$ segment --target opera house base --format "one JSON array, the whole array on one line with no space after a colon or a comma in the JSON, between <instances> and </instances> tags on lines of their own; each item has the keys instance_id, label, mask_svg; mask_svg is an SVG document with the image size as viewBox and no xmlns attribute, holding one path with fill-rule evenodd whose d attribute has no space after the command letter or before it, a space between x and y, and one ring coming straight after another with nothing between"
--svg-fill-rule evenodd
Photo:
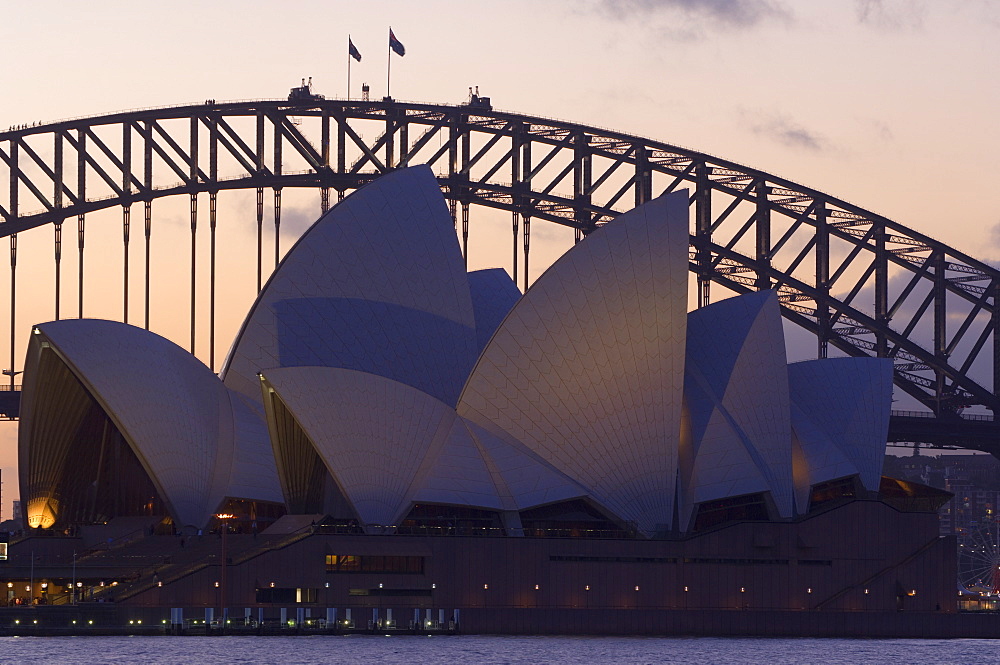
<instances>
[{"instance_id":1,"label":"opera house base","mask_svg":"<svg viewBox=\"0 0 1000 665\"><path fill-rule=\"evenodd\" d=\"M879 637L1000 637L1000 617L957 613L955 540L938 537L935 513L910 512L879 500L851 500L791 522L735 522L676 539L627 539L378 535L338 534L302 515L285 517L284 528L253 535L149 536L119 548L77 556L73 570L63 550L80 552L75 538L29 538L13 545L4 577L18 589L46 584L43 605L10 606L0 610L0 632L7 634L73 634L107 630L128 633L208 634L425 633L643 635L721 635ZM72 585L75 571L76 598L56 595ZM30 556L35 562L28 581Z\"/></svg>"}]
</instances>

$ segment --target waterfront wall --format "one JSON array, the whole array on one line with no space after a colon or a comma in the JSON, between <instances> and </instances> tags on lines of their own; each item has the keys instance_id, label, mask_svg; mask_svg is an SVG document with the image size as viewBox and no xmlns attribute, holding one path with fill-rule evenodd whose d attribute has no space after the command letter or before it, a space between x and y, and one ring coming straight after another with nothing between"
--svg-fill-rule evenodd
<instances>
[{"instance_id":1,"label":"waterfront wall","mask_svg":"<svg viewBox=\"0 0 1000 665\"><path fill-rule=\"evenodd\" d=\"M805 612L766 610L651 610L629 611L600 610L495 609L491 610L469 609L462 612L461 632L473 634L590 635L812 637L917 638L1000 638L1000 613L969 614L963 613L946 614L934 612Z\"/></svg>"},{"instance_id":2,"label":"waterfront wall","mask_svg":"<svg viewBox=\"0 0 1000 665\"><path fill-rule=\"evenodd\" d=\"M804 612L761 610L661 610L470 608L462 610L455 634L538 635L831 637L846 638L1000 638L1000 613L874 612ZM234 624L227 627L218 622L213 626L204 624L205 608L180 608L184 623L171 623L178 615L165 608L125 606L40 607L0 608L0 635L93 635L238 634L285 635L314 634L412 634L416 632L402 614L396 629L368 627L360 607L355 612L357 627L327 626L323 620L298 623L295 608L284 608L288 620L280 622L281 608L264 609L265 625L242 625L242 608L230 610ZM447 627L436 627L428 633L447 633ZM313 609L313 618L325 614L325 609Z\"/></svg>"}]
</instances>

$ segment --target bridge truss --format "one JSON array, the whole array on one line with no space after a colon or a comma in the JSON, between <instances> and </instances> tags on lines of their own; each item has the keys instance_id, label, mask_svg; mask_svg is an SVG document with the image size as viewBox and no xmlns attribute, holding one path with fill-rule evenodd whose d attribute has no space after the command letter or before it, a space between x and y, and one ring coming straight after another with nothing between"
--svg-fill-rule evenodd
<instances>
[{"instance_id":1,"label":"bridge truss","mask_svg":"<svg viewBox=\"0 0 1000 665\"><path fill-rule=\"evenodd\" d=\"M532 224L541 221L574 228L577 240L631 207L665 192L688 188L692 210L689 269L696 275L699 306L710 302L713 283L738 293L776 288L784 316L817 337L817 356L826 358L830 345L848 355L887 357L894 361L896 385L930 410L947 436L949 422L982 422L994 440L992 418L961 418L962 410L975 406L996 413L1000 404L1000 338L997 334L1000 271L909 228L834 197L757 170L669 144L594 127L494 110L482 100L456 106L381 101L377 102L316 99L268 100L200 104L132 111L14 128L0 134L0 196L0 236L10 237L11 369L16 366L17 235L38 227L52 226L55 276L54 319L63 316L61 273L64 225L73 225L79 259L76 317L84 314L84 256L87 214L111 208L121 209L125 258L122 320L129 321L129 249L132 206L141 206L145 248L143 324L149 328L150 258L155 200L182 195L190 198L191 240L191 350L195 344L195 250L200 198L207 194L211 252L209 365L215 368L216 198L221 190L256 189L257 289L272 268L263 255L266 210L274 227L275 265L280 257L281 196L283 188L318 188L322 212L348 192L395 168L426 162L437 173L467 256L471 205L509 212L513 278L527 286ZM919 426L906 431L909 438L921 439Z\"/></svg>"}]
</instances>

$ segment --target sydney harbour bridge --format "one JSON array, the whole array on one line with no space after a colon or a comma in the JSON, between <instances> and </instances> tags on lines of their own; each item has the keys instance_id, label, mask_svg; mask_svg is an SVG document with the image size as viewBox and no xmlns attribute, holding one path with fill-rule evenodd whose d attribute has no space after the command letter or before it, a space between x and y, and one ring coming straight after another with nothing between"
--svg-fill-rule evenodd
<instances>
[{"instance_id":1,"label":"sydney harbour bridge","mask_svg":"<svg viewBox=\"0 0 1000 665\"><path fill-rule=\"evenodd\" d=\"M533 224L556 224L574 229L577 240L631 207L666 192L688 188L691 208L690 271L696 276L698 305L710 303L714 284L727 293L776 288L784 317L815 336L818 357L826 357L831 347L846 355L892 358L896 385L921 405L922 411L893 412L889 441L983 450L1000 456L1000 430L991 414L1000 413L1000 271L910 228L829 195L764 172L670 144L596 127L494 110L488 99L474 95L463 105L325 99L302 88L285 100L256 100L171 106L12 127L0 135L0 194L0 236L10 239L9 331L9 381L0 392L0 412L16 419L19 399L13 383L31 321L18 320L17 298L44 298L37 285L17 279L18 235L48 233L52 243L52 319L84 315L85 254L124 252L121 320L150 328L150 260L156 251L177 253L177 247L157 247L153 239L157 202L168 197L189 197L191 254L189 292L192 353L198 327L207 326L210 340L207 363L215 370L216 241L232 217L218 214L217 195L224 190L256 191L256 264L258 292L278 260L283 189L318 189L318 214L351 191L395 168L426 162L437 174L468 258L471 208L490 208L510 214L510 272L527 288ZM117 209L121 215L120 248L87 246L87 215ZM195 272L200 202L206 199L210 257L208 278ZM63 254L77 252L75 283L63 288ZM142 282L144 311L129 314L129 286ZM129 242L143 243L146 259L129 274ZM198 284L207 292L209 321L197 320ZM265 255L265 240L273 233L274 258Z\"/></svg>"}]
</instances>

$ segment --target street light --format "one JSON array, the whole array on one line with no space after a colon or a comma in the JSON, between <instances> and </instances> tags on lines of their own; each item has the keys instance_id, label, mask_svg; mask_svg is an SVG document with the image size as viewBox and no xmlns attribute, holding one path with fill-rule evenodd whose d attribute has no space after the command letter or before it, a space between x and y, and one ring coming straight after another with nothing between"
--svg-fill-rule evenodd
<instances>
[{"instance_id":1,"label":"street light","mask_svg":"<svg viewBox=\"0 0 1000 665\"><path fill-rule=\"evenodd\" d=\"M220 593L222 621L224 627L228 614L226 591L226 567L227 561L226 536L228 529L228 521L235 518L236 515L228 513L220 513L215 516L221 521L222 527L222 551L221 574Z\"/></svg>"},{"instance_id":2,"label":"street light","mask_svg":"<svg viewBox=\"0 0 1000 665\"><path fill-rule=\"evenodd\" d=\"M15 376L24 372L20 370L16 371L12 369L4 369L0 372L4 375L10 376L10 390L14 392L15 386Z\"/></svg>"}]
</instances>

